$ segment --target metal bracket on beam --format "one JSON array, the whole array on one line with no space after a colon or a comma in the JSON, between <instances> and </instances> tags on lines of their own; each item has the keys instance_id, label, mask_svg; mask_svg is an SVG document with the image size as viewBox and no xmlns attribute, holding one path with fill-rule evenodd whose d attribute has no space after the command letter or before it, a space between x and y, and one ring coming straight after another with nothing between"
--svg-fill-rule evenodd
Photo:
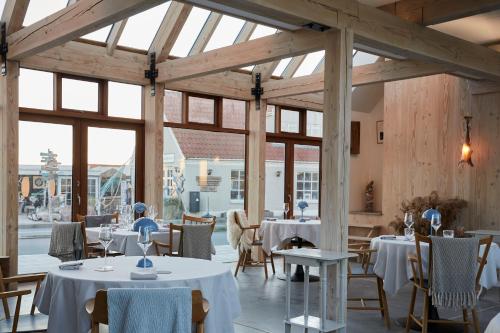
<instances>
[{"instance_id":1,"label":"metal bracket on beam","mask_svg":"<svg viewBox=\"0 0 500 333\"><path fill-rule=\"evenodd\" d=\"M307 28L315 31L322 32L326 31L330 29L330 27L318 23L312 22L310 23L308 23L303 26L305 28Z\"/></svg>"},{"instance_id":2,"label":"metal bracket on beam","mask_svg":"<svg viewBox=\"0 0 500 333\"><path fill-rule=\"evenodd\" d=\"M8 47L6 29L6 24L5 22L1 22L1 26L0 39L1 37L0 44L0 51L2 63L1 68L1 75L6 77L7 73L7 57Z\"/></svg>"},{"instance_id":3,"label":"metal bracket on beam","mask_svg":"<svg viewBox=\"0 0 500 333\"><path fill-rule=\"evenodd\" d=\"M158 76L158 70L156 67L156 54L157 53L153 52L149 54L149 70L145 70L145 78L149 79L150 80L151 90L151 96L155 96L156 94L156 79Z\"/></svg>"},{"instance_id":4,"label":"metal bracket on beam","mask_svg":"<svg viewBox=\"0 0 500 333\"><path fill-rule=\"evenodd\" d=\"M251 88L251 95L255 97L256 105L256 110L260 110L260 105L261 97L264 93L264 90L261 85L261 73L256 73L255 76L255 87L253 88Z\"/></svg>"}]
</instances>

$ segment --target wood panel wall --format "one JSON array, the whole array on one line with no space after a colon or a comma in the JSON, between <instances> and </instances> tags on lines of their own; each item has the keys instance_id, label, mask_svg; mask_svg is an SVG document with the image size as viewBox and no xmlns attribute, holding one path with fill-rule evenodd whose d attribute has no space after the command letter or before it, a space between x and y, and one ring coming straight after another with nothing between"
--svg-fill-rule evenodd
<instances>
[{"instance_id":1,"label":"wood panel wall","mask_svg":"<svg viewBox=\"0 0 500 333\"><path fill-rule=\"evenodd\" d=\"M471 95L469 91L469 81L446 75L431 76L385 84L384 115L385 140L384 144L383 203L384 223L389 223L399 211L401 200L426 195L435 190L443 197L459 197L468 201L468 206L459 218L458 224L470 229L500 229L500 148L500 94ZM458 165L461 148L464 138L464 123L463 118L465 114L472 115L472 142L474 167Z\"/></svg>"}]
</instances>

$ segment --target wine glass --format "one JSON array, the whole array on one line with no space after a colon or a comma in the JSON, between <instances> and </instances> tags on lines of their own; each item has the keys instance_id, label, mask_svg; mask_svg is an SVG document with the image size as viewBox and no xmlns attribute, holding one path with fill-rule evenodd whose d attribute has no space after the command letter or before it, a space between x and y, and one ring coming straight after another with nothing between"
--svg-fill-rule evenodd
<instances>
[{"instance_id":1,"label":"wine glass","mask_svg":"<svg viewBox=\"0 0 500 333\"><path fill-rule=\"evenodd\" d=\"M109 246L112 242L113 241L112 236L113 231L112 226L111 224L101 224L100 227L99 236L99 240L100 242L104 248L104 266L101 267L97 269L96 270L104 272L113 270L113 267L107 265L107 250Z\"/></svg>"},{"instance_id":2,"label":"wine glass","mask_svg":"<svg viewBox=\"0 0 500 333\"><path fill-rule=\"evenodd\" d=\"M153 239L152 238L152 228L150 227L139 227L137 244L139 245L143 252L143 268L147 268L147 262L146 255L147 251L152 244Z\"/></svg>"},{"instance_id":3,"label":"wine glass","mask_svg":"<svg viewBox=\"0 0 500 333\"><path fill-rule=\"evenodd\" d=\"M434 230L434 234L437 235L437 231L441 226L441 216L438 214L433 214L431 218L431 225Z\"/></svg>"},{"instance_id":4,"label":"wine glass","mask_svg":"<svg viewBox=\"0 0 500 333\"><path fill-rule=\"evenodd\" d=\"M156 209L155 205L149 205L147 209L148 213L148 217L149 217L154 221L158 214Z\"/></svg>"},{"instance_id":5,"label":"wine glass","mask_svg":"<svg viewBox=\"0 0 500 333\"><path fill-rule=\"evenodd\" d=\"M287 219L289 210L290 210L290 206L289 203L284 203L284 205L283 206L285 219Z\"/></svg>"},{"instance_id":6,"label":"wine glass","mask_svg":"<svg viewBox=\"0 0 500 333\"><path fill-rule=\"evenodd\" d=\"M412 228L413 224L414 224L413 215L411 212L406 212L404 218L404 224L405 224L407 228Z\"/></svg>"}]
</instances>

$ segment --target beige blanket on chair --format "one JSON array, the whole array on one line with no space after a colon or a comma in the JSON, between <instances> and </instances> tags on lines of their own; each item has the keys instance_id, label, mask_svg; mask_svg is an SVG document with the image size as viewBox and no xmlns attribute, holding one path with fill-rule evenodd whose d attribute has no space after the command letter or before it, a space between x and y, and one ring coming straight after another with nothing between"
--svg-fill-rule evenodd
<instances>
[{"instance_id":1,"label":"beige blanket on chair","mask_svg":"<svg viewBox=\"0 0 500 333\"><path fill-rule=\"evenodd\" d=\"M245 211L241 210L229 210L227 213L227 238L231 246L235 249L237 249L240 238L241 237L240 251L250 250L252 247L251 245L253 241L253 230L246 230L242 237L242 231L237 222L235 214L238 214L238 220L242 227L248 227L249 223Z\"/></svg>"}]
</instances>

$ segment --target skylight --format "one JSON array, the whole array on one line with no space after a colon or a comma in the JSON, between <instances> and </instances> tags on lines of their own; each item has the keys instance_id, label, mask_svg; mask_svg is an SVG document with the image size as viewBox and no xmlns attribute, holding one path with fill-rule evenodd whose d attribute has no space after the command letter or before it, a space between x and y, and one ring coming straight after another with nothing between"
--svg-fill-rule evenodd
<instances>
[{"instance_id":1,"label":"skylight","mask_svg":"<svg viewBox=\"0 0 500 333\"><path fill-rule=\"evenodd\" d=\"M245 22L244 20L225 15L221 19L208 43L207 44L204 51L208 51L219 48L227 46L232 45L242 28Z\"/></svg>"},{"instance_id":2,"label":"skylight","mask_svg":"<svg viewBox=\"0 0 500 333\"><path fill-rule=\"evenodd\" d=\"M353 66L358 66L375 63L379 56L364 52L361 51L357 51L353 58Z\"/></svg>"},{"instance_id":3,"label":"skylight","mask_svg":"<svg viewBox=\"0 0 500 333\"><path fill-rule=\"evenodd\" d=\"M0 0L0 16L2 16L5 5L6 0Z\"/></svg>"},{"instance_id":4,"label":"skylight","mask_svg":"<svg viewBox=\"0 0 500 333\"><path fill-rule=\"evenodd\" d=\"M108 36L111 29L112 25L108 25L110 26L107 26L98 30L88 34L81 37L82 38L95 41L102 42L106 42Z\"/></svg>"},{"instance_id":5,"label":"skylight","mask_svg":"<svg viewBox=\"0 0 500 333\"><path fill-rule=\"evenodd\" d=\"M29 3L25 18L23 22L23 26L28 26L66 7L67 5L67 0L49 0L51 1L43 0L31 0Z\"/></svg>"},{"instance_id":6,"label":"skylight","mask_svg":"<svg viewBox=\"0 0 500 333\"><path fill-rule=\"evenodd\" d=\"M169 7L171 2L167 2L135 15L129 18L126 24L123 32L119 40L118 45L129 47L137 49L148 50L154 38Z\"/></svg>"},{"instance_id":7,"label":"skylight","mask_svg":"<svg viewBox=\"0 0 500 333\"><path fill-rule=\"evenodd\" d=\"M188 54L194 43L205 23L210 13L210 11L196 7L193 7L171 51L171 55L179 57L186 57Z\"/></svg>"},{"instance_id":8,"label":"skylight","mask_svg":"<svg viewBox=\"0 0 500 333\"><path fill-rule=\"evenodd\" d=\"M283 72L290 62L292 58L290 57L291 58L286 58L281 60L278 65L274 71L272 75L277 76L281 76Z\"/></svg>"},{"instance_id":9,"label":"skylight","mask_svg":"<svg viewBox=\"0 0 500 333\"><path fill-rule=\"evenodd\" d=\"M312 74L312 73L324 56L326 51L322 50L320 51L319 51L307 54L307 55L302 63L292 77L296 77L308 75Z\"/></svg>"},{"instance_id":10,"label":"skylight","mask_svg":"<svg viewBox=\"0 0 500 333\"><path fill-rule=\"evenodd\" d=\"M267 36L271 35L277 32L277 29L272 27L264 26L266 25L260 25L259 23L255 29L251 36L250 35L250 40Z\"/></svg>"}]
</instances>

